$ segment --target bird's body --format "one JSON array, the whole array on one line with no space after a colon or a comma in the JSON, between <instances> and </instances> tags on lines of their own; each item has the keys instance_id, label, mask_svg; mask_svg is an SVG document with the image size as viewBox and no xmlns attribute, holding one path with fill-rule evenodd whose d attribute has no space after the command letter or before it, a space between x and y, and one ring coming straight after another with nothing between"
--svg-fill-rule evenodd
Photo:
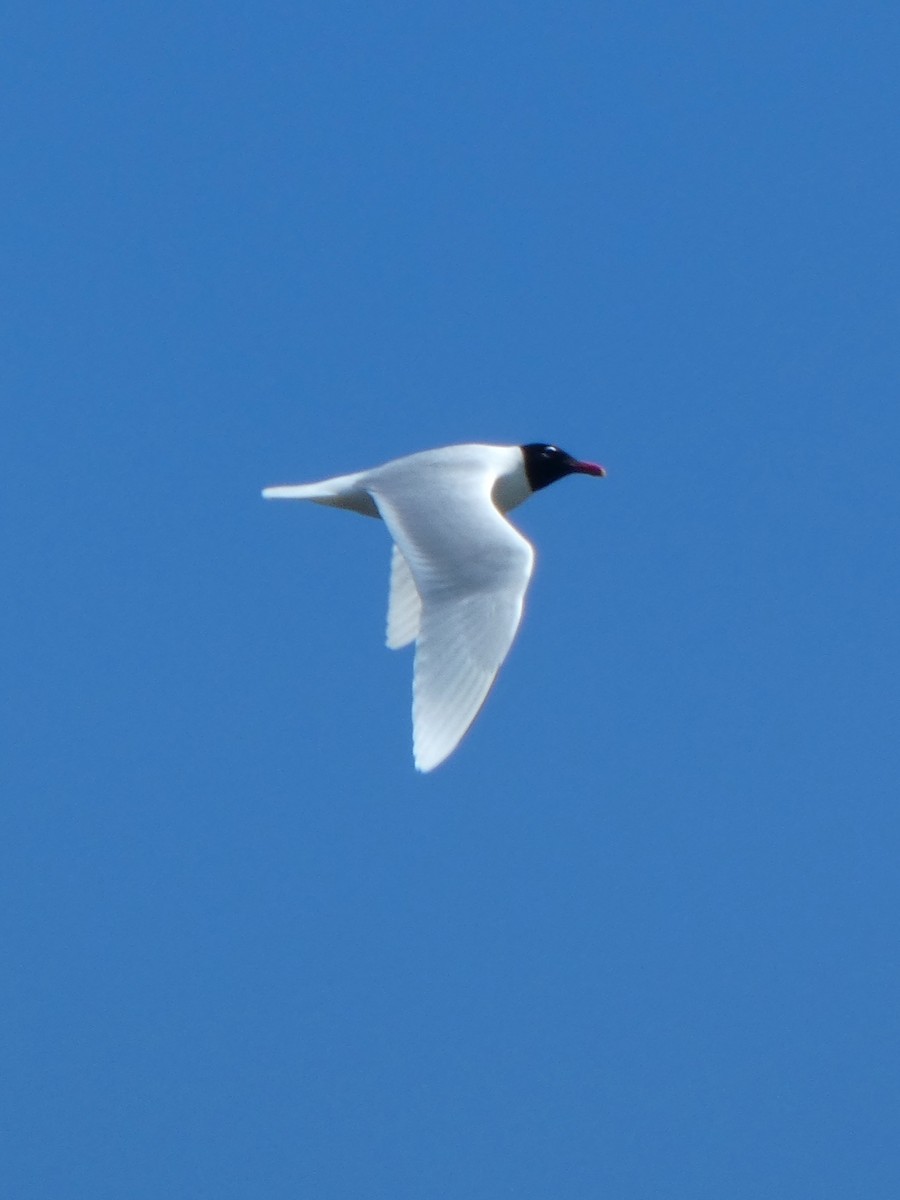
<instances>
[{"instance_id":1,"label":"bird's body","mask_svg":"<svg viewBox=\"0 0 900 1200\"><path fill-rule=\"evenodd\" d=\"M531 545L504 516L541 487L570 473L602 475L604 468L575 460L554 446L539 444L512 447L471 444L426 451L389 462L380 467L311 484L266 488L265 498L306 499L384 519L394 542L387 627L387 645L395 649L416 641L413 712L415 764L422 771L431 770L451 754L479 712L515 637L535 556Z\"/></svg>"}]
</instances>

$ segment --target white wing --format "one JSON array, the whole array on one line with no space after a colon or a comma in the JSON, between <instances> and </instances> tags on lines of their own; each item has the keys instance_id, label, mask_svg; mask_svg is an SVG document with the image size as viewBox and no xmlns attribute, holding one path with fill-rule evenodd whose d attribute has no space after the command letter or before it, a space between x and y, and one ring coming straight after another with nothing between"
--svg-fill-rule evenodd
<instances>
[{"instance_id":1,"label":"white wing","mask_svg":"<svg viewBox=\"0 0 900 1200\"><path fill-rule=\"evenodd\" d=\"M395 542L392 552L391 572L386 641L388 648L399 649L416 640L420 631L421 603L415 582L403 554Z\"/></svg>"},{"instance_id":2,"label":"white wing","mask_svg":"<svg viewBox=\"0 0 900 1200\"><path fill-rule=\"evenodd\" d=\"M490 496L496 474L468 463L434 474L430 488L384 468L365 481L411 573L422 606L416 647L413 710L415 763L420 771L432 770L453 751L478 714L515 637L535 556L531 545L497 510Z\"/></svg>"}]
</instances>

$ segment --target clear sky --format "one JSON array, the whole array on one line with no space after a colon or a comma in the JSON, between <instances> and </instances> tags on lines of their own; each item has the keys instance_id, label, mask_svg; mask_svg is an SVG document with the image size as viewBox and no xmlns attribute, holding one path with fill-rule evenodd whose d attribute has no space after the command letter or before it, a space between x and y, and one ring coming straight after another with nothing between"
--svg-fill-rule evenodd
<instances>
[{"instance_id":1,"label":"clear sky","mask_svg":"<svg viewBox=\"0 0 900 1200\"><path fill-rule=\"evenodd\" d=\"M5 742L0 830L2 1192L15 1200L496 1200L759 1200L894 1200L900 1193L900 831L898 773L899 11L896 4L201 2L101 5L33 1L7 6L1 43L2 319ZM544 441L607 465L608 479L566 479L516 514L539 555L522 631L485 711L454 757L430 777L412 770L409 654L383 648L390 541L382 524L312 506L263 503L261 486L321 478L453 441Z\"/></svg>"}]
</instances>

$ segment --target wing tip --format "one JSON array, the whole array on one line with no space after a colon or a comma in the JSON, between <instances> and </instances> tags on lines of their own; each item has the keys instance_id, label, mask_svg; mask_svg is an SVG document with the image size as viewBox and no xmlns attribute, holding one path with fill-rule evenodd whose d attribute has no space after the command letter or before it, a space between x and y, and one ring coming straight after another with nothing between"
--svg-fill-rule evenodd
<instances>
[{"instance_id":1,"label":"wing tip","mask_svg":"<svg viewBox=\"0 0 900 1200\"><path fill-rule=\"evenodd\" d=\"M465 735L471 726L471 722L453 739L417 736L414 728L413 753L415 769L422 774L427 774L445 762L458 748Z\"/></svg>"},{"instance_id":2,"label":"wing tip","mask_svg":"<svg viewBox=\"0 0 900 1200\"><path fill-rule=\"evenodd\" d=\"M410 636L394 634L390 629L386 632L385 639L385 644L388 649L395 650L403 649L415 641L415 635Z\"/></svg>"},{"instance_id":3,"label":"wing tip","mask_svg":"<svg viewBox=\"0 0 900 1200\"><path fill-rule=\"evenodd\" d=\"M437 756L419 753L414 750L414 764L416 771L422 774L428 774L445 761L450 755L455 747L448 751Z\"/></svg>"}]
</instances>

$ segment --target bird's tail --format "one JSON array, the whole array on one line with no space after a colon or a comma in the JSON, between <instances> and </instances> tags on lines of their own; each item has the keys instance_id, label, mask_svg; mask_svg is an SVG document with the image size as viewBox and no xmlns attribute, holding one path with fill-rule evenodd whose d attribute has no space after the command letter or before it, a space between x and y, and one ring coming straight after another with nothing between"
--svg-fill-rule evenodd
<instances>
[{"instance_id":1,"label":"bird's tail","mask_svg":"<svg viewBox=\"0 0 900 1200\"><path fill-rule=\"evenodd\" d=\"M318 483L274 486L263 489L262 496L267 499L305 499L323 502L333 498L335 494L330 481Z\"/></svg>"},{"instance_id":2,"label":"bird's tail","mask_svg":"<svg viewBox=\"0 0 900 1200\"><path fill-rule=\"evenodd\" d=\"M267 499L294 499L309 500L320 504L349 509L368 516L379 517L380 514L372 497L360 484L360 474L336 477L315 483L277 486L265 488L262 492L262 496Z\"/></svg>"}]
</instances>

